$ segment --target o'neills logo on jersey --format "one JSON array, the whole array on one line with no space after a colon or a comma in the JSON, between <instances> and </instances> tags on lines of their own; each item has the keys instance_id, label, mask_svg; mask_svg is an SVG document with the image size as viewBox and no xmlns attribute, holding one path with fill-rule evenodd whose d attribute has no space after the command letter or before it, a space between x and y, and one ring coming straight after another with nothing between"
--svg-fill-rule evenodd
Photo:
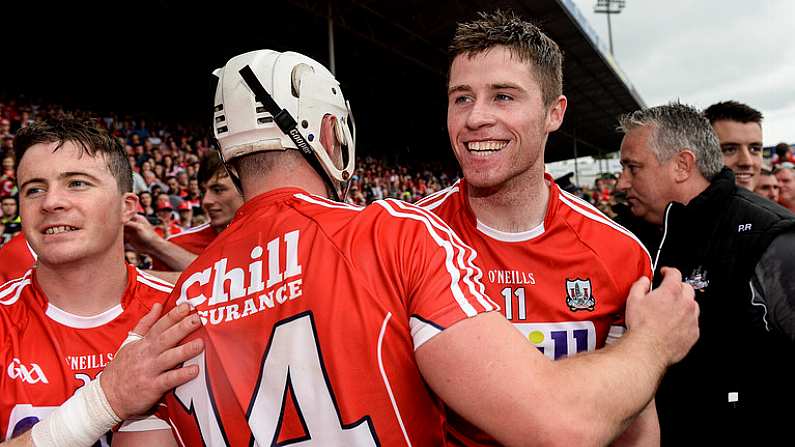
<instances>
[{"instance_id":1,"label":"o'neills logo on jersey","mask_svg":"<svg viewBox=\"0 0 795 447\"><path fill-rule=\"evenodd\" d=\"M45 384L49 383L43 371L39 365L35 363L31 363L29 366L22 363L18 358L14 358L7 368L7 373L10 378L14 380L21 379L24 383L35 384L40 382Z\"/></svg>"},{"instance_id":2,"label":"o'neills logo on jersey","mask_svg":"<svg viewBox=\"0 0 795 447\"><path fill-rule=\"evenodd\" d=\"M488 270L488 276L490 283L513 285L535 285L536 283L533 273L514 270Z\"/></svg>"},{"instance_id":3,"label":"o'neills logo on jersey","mask_svg":"<svg viewBox=\"0 0 795 447\"><path fill-rule=\"evenodd\" d=\"M181 286L181 292L177 304L187 302L197 310L203 325L210 324L214 325L247 317L293 300L302 295L302 268L298 260L299 230L287 233L268 242L265 249L259 245L254 246L249 253L251 261L245 270L240 267L228 268L229 258L221 258L210 267L189 276ZM211 287L212 292L208 298L203 292ZM279 255L284 244L285 260ZM264 251L267 250L267 263L263 262Z\"/></svg>"},{"instance_id":4,"label":"o'neills logo on jersey","mask_svg":"<svg viewBox=\"0 0 795 447\"><path fill-rule=\"evenodd\" d=\"M575 311L583 310L594 311L595 307L595 299L590 279L578 279L573 280L566 279L566 289L567 293L566 302L571 311L577 312Z\"/></svg>"},{"instance_id":5,"label":"o'neills logo on jersey","mask_svg":"<svg viewBox=\"0 0 795 447\"><path fill-rule=\"evenodd\" d=\"M114 357L114 353L105 353L103 354L92 354L68 356L67 355L65 360L67 365L74 371L78 371L96 369L104 369L107 365Z\"/></svg>"}]
</instances>

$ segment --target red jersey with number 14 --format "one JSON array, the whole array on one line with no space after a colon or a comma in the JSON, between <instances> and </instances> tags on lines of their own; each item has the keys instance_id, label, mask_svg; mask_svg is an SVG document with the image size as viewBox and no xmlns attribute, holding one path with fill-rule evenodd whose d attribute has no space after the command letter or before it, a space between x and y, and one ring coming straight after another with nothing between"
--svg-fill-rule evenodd
<instances>
[{"instance_id":1,"label":"red jersey with number 14","mask_svg":"<svg viewBox=\"0 0 795 447\"><path fill-rule=\"evenodd\" d=\"M477 268L468 261L473 254L437 216L406 203L388 200L362 208L335 202L294 189L279 189L256 197L239 209L233 222L182 275L171 298L194 305L204 324L195 334L205 340L205 352L190 362L199 365L199 377L166 396L169 416L183 445L219 446L282 445L307 441L313 445L383 446L411 444L419 446L440 445L444 438L442 406L422 381L413 352L439 332L461 320L499 307L484 295Z\"/></svg>"},{"instance_id":2,"label":"red jersey with number 14","mask_svg":"<svg viewBox=\"0 0 795 447\"><path fill-rule=\"evenodd\" d=\"M652 277L650 255L632 233L615 223L582 199L560 190L548 174L545 179L549 187L549 198L544 221L536 228L520 233L505 233L489 227L478 221L469 204L466 181L460 180L450 187L420 201L418 205L435 213L453 228L463 240L478 252L475 262L484 272L483 282L489 295L499 300L506 318L547 357L555 359L603 347L606 342L623 334L625 302L632 284L641 276ZM496 445L495 441L452 413L450 417L452 442L467 445Z\"/></svg>"},{"instance_id":3,"label":"red jersey with number 14","mask_svg":"<svg viewBox=\"0 0 795 447\"><path fill-rule=\"evenodd\" d=\"M29 270L24 276L0 286L0 440L14 437L26 431L69 398L76 390L95 378L113 357L128 333L156 302L164 303L173 285L140 271L129 265L127 286L120 304L96 316L82 317L68 313L50 304L36 280L36 269Z\"/></svg>"}]
</instances>

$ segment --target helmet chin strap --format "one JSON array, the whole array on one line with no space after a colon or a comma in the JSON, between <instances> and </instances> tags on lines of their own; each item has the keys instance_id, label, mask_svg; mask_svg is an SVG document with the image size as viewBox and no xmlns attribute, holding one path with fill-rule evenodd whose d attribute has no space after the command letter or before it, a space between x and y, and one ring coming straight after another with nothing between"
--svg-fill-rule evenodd
<instances>
[{"instance_id":1,"label":"helmet chin strap","mask_svg":"<svg viewBox=\"0 0 795 447\"><path fill-rule=\"evenodd\" d=\"M223 152L217 145L214 149L217 151L223 166L229 177L240 195L243 196L243 192L242 183L236 170L224 157ZM218 144L217 142L213 144Z\"/></svg>"},{"instance_id":2,"label":"helmet chin strap","mask_svg":"<svg viewBox=\"0 0 795 447\"><path fill-rule=\"evenodd\" d=\"M262 103L265 108L273 117L276 124L282 132L290 138L307 161L321 176L327 184L328 189L331 193L333 199L338 201L342 200L333 179L330 176L323 168L315 155L311 146L301 134L297 127L297 122L287 110L280 107L260 82L253 71L248 65L247 65L239 70L240 75L254 94L256 100ZM237 186L240 182L239 177L230 173L230 177Z\"/></svg>"}]
</instances>

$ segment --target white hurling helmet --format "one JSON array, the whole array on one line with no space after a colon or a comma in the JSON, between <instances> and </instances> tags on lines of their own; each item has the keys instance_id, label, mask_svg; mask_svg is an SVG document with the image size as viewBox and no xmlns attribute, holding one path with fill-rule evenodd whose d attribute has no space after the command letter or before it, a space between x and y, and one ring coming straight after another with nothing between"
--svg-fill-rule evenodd
<instances>
[{"instance_id":1,"label":"white hurling helmet","mask_svg":"<svg viewBox=\"0 0 795 447\"><path fill-rule=\"evenodd\" d=\"M355 158L355 129L348 104L341 93L339 82L323 65L299 53L259 50L232 57L225 66L214 71L219 80L215 95L213 129L225 163L237 157L263 151L295 149L300 150L313 167L333 186L339 200L344 199L348 182L353 174ZM335 134L342 147L341 160L335 162L320 143L321 125L326 114L336 116Z\"/></svg>"}]
</instances>

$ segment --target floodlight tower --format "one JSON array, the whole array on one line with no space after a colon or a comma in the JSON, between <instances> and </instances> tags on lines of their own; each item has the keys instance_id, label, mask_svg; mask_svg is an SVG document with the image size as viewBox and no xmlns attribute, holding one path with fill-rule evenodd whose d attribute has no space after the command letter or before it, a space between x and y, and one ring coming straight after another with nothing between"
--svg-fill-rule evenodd
<instances>
[{"instance_id":1,"label":"floodlight tower","mask_svg":"<svg viewBox=\"0 0 795 447\"><path fill-rule=\"evenodd\" d=\"M613 55L613 45L611 23L611 15L620 13L625 6L627 0L597 0L594 9L594 13L602 13L607 15L609 43L610 54Z\"/></svg>"}]
</instances>

